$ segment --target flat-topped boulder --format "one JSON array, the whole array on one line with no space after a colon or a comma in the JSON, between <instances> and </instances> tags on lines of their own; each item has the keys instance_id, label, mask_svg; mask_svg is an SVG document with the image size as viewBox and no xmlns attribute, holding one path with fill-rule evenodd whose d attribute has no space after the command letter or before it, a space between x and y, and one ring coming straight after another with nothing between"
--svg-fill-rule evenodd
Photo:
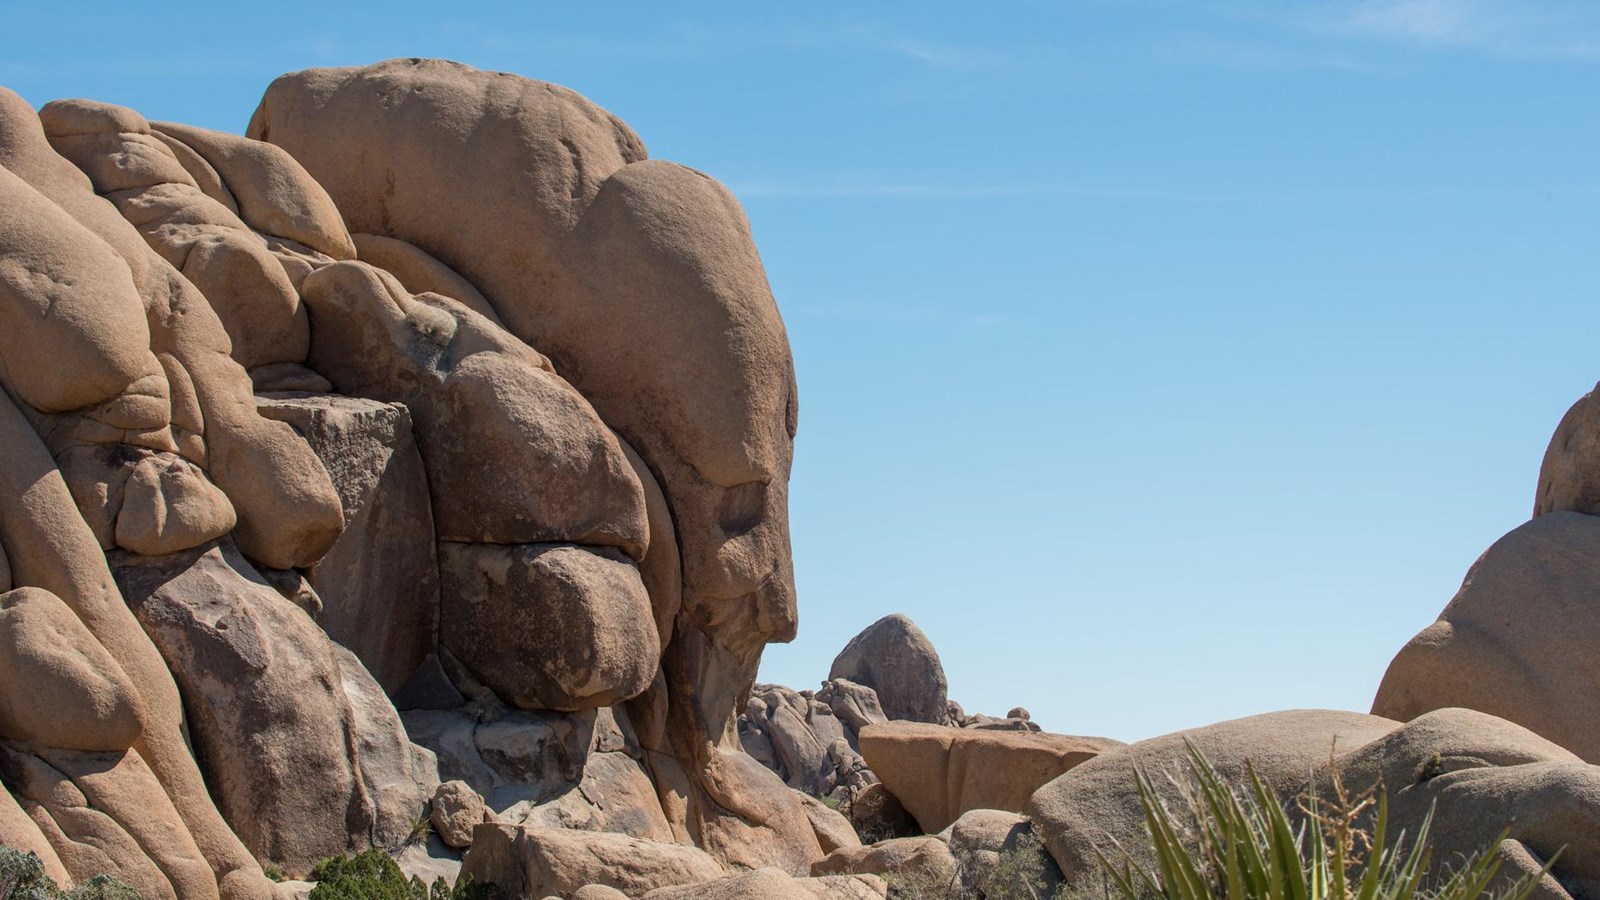
<instances>
[{"instance_id":1,"label":"flat-topped boulder","mask_svg":"<svg viewBox=\"0 0 1600 900\"><path fill-rule=\"evenodd\" d=\"M1104 752L1124 745L1108 738L1071 736L1037 732L966 729L909 722L891 722L862 728L859 737L862 753L874 773L928 834L942 830L969 809L1025 810L1032 793L1049 781Z\"/></svg>"}]
</instances>

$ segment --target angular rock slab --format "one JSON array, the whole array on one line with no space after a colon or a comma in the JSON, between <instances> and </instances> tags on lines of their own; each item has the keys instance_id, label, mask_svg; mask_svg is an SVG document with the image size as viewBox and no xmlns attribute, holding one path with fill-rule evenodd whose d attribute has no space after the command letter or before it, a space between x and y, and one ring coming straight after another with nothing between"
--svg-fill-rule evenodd
<instances>
[{"instance_id":1,"label":"angular rock slab","mask_svg":"<svg viewBox=\"0 0 1600 900\"><path fill-rule=\"evenodd\" d=\"M1474 709L1518 723L1593 763L1600 762L1600 660L1592 650L1600 644L1600 517L1553 511L1517 528L1491 546L1470 569L1461 588L1435 622L1408 642L1391 662L1374 699L1373 713L1405 722L1433 709L1460 707Z\"/></svg>"},{"instance_id":2,"label":"angular rock slab","mask_svg":"<svg viewBox=\"0 0 1600 900\"><path fill-rule=\"evenodd\" d=\"M258 411L265 417L288 423L305 439L326 468L340 499L347 527L306 578L325 604L317 622L333 639L354 652L387 692L394 693L414 674L435 645L439 587L434 528L428 482L413 433L411 415L405 405L327 394L281 394L257 398Z\"/></svg>"},{"instance_id":3,"label":"angular rock slab","mask_svg":"<svg viewBox=\"0 0 1600 900\"><path fill-rule=\"evenodd\" d=\"M1152 867L1144 814L1136 784L1136 771L1148 773L1164 803L1181 804L1176 785L1164 776L1187 774L1189 745L1199 749L1228 783L1244 783L1251 765L1267 787L1286 802L1300 789L1308 773L1337 754L1362 747L1394 730L1399 722L1352 712L1320 710L1290 710L1233 720L1153 738L1108 751L1064 773L1035 792L1025 811L1059 867L1069 896L1101 896L1108 888L1102 877L1101 854L1112 860L1123 859L1118 844L1134 853L1137 864Z\"/></svg>"},{"instance_id":4,"label":"angular rock slab","mask_svg":"<svg viewBox=\"0 0 1600 900\"><path fill-rule=\"evenodd\" d=\"M658 887L701 883L723 877L723 868L705 852L693 846L641 840L617 834L497 824L478 825L461 871L480 883L492 883L509 896L541 898L550 895L567 895L587 885L597 884L616 888L634 897Z\"/></svg>"},{"instance_id":5,"label":"angular rock slab","mask_svg":"<svg viewBox=\"0 0 1600 900\"><path fill-rule=\"evenodd\" d=\"M858 736L862 752L873 772L928 834L941 831L970 809L1024 811L1034 791L1076 766L1124 745L1111 739L1028 732L1003 732L964 729L910 722L893 722L865 727Z\"/></svg>"}]
</instances>

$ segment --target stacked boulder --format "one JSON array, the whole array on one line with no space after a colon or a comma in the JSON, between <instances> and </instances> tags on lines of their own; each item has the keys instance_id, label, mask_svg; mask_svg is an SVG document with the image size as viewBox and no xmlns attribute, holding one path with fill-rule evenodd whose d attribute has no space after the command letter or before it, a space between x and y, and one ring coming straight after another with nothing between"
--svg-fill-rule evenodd
<instances>
[{"instance_id":1,"label":"stacked boulder","mask_svg":"<svg viewBox=\"0 0 1600 900\"><path fill-rule=\"evenodd\" d=\"M681 879L712 880L748 868L799 881L847 837L741 748L733 725L766 643L793 638L796 618L785 505L797 405L787 338L737 201L694 170L651 159L628 127L573 92L527 79L434 60L397 60L366 67L295 72L272 83L244 137L145 118L128 108L74 99L33 107L0 90L0 363L0 450L13 501L0 511L0 616L9 622L0 645L0 843L33 851L63 884L109 872L151 897L268 897L265 862L301 877L324 856L405 845L431 817L435 835L401 855L414 870L450 873L463 862L483 880L511 879L549 846L647 845L589 881L644 886L633 860L678 858Z\"/></svg>"}]
</instances>

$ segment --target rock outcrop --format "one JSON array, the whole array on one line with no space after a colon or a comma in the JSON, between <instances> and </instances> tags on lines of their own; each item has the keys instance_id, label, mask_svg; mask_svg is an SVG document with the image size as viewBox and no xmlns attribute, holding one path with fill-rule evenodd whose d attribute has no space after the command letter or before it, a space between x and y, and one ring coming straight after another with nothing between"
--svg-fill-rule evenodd
<instances>
[{"instance_id":1,"label":"rock outcrop","mask_svg":"<svg viewBox=\"0 0 1600 900\"><path fill-rule=\"evenodd\" d=\"M1107 752L1074 768L1035 791L1025 812L1061 871L1070 896L1102 895L1106 888L1100 859L1121 860L1121 847L1128 849L1142 866L1153 866L1153 851L1145 839L1145 815L1136 785L1137 771L1148 772L1164 803L1180 803L1178 783L1164 776L1184 774L1190 746L1202 751L1223 778L1240 784L1252 767L1266 786L1286 801L1293 798L1313 769L1339 753L1357 749L1391 732L1400 723L1374 716L1323 710L1296 710L1249 717L1146 740Z\"/></svg>"},{"instance_id":2,"label":"rock outcrop","mask_svg":"<svg viewBox=\"0 0 1600 900\"><path fill-rule=\"evenodd\" d=\"M1582 650L1600 643L1600 518L1571 512L1550 512L1522 525L1494 544L1471 568L1459 592L1434 623L1411 640L1394 659L1384 677L1373 705L1374 714L1405 721L1435 709L1464 706L1516 722L1594 763L1600 760L1600 660Z\"/></svg>"},{"instance_id":3,"label":"rock outcrop","mask_svg":"<svg viewBox=\"0 0 1600 900\"><path fill-rule=\"evenodd\" d=\"M777 866L794 877L854 836L842 816L796 793L741 750L735 726L764 644L793 637L796 620L785 505L797 403L787 339L739 206L724 189L690 169L649 159L632 131L576 94L531 80L431 60L289 74L271 86L247 137L146 119L132 109L86 100L55 101L38 110L0 90L0 385L0 456L14 502L0 511L6 641L0 642L0 842L34 850L60 882L114 873L150 896L267 898L266 861L300 877L325 855L403 845L430 816L440 836L404 855L420 871L450 871L465 848L469 867L542 848L634 841L680 863L683 880L713 881L733 867ZM640 876L634 894L675 881ZM405 104L379 95L403 85Z\"/></svg>"}]
</instances>

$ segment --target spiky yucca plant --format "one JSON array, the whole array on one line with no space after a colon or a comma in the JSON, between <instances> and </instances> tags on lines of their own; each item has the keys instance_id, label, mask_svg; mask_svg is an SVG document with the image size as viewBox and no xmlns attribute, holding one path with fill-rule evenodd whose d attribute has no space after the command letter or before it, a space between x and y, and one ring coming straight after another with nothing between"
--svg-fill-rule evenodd
<instances>
[{"instance_id":1,"label":"spiky yucca plant","mask_svg":"<svg viewBox=\"0 0 1600 900\"><path fill-rule=\"evenodd\" d=\"M1119 900L1141 900L1152 897L1168 900L1477 900L1490 894L1502 864L1496 854L1506 832L1489 847L1441 873L1432 872L1431 812L1411 839L1403 833L1389 846L1387 796L1378 788L1350 797L1335 771L1332 796L1324 802L1313 794L1301 800L1305 824L1293 828L1289 814L1250 766L1247 789L1236 793L1195 746L1189 745L1189 778L1180 781L1185 809L1175 814L1158 796L1146 772L1137 772L1138 788L1156 858L1154 871L1139 865L1124 847L1120 865L1101 857L1109 883ZM1555 859L1542 872L1519 879L1495 895L1500 900L1526 900ZM1358 823L1369 808L1376 812L1369 832Z\"/></svg>"}]
</instances>

